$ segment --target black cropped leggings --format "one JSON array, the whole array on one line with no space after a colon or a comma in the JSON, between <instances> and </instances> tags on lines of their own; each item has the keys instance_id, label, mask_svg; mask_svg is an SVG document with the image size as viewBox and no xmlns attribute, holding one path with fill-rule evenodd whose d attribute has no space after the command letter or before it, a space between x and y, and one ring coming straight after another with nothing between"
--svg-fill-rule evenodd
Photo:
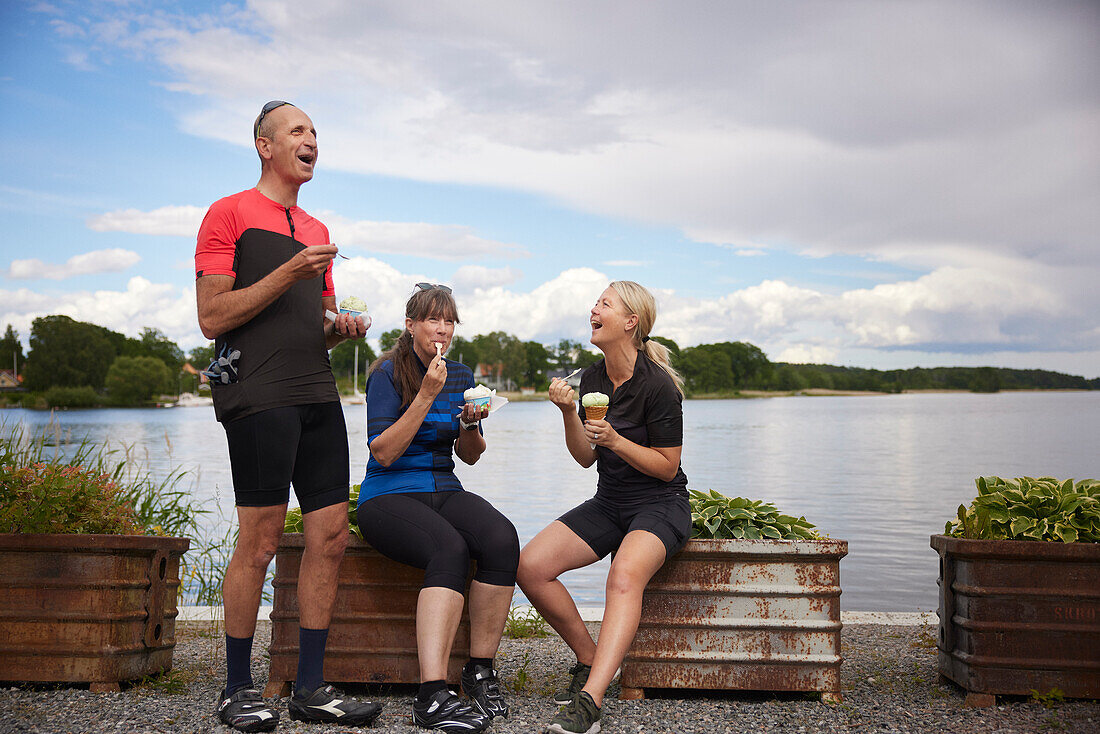
<instances>
[{"instance_id":1,"label":"black cropped leggings","mask_svg":"<svg viewBox=\"0 0 1100 734\"><path fill-rule=\"evenodd\" d=\"M477 563L474 579L482 583L499 586L512 586L515 582L519 556L519 539L514 525L485 499L466 491L416 492L379 495L360 504L357 511L358 524L365 540L382 554L394 560L425 570L423 588L444 587L463 593L471 559Z\"/></svg>"}]
</instances>

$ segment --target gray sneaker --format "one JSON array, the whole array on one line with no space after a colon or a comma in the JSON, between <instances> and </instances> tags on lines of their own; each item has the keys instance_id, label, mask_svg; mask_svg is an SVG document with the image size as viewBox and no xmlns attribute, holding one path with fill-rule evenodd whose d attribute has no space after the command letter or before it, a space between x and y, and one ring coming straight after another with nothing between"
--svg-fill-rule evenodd
<instances>
[{"instance_id":1,"label":"gray sneaker","mask_svg":"<svg viewBox=\"0 0 1100 734\"><path fill-rule=\"evenodd\" d=\"M586 691L581 691L570 703L563 706L557 713L546 730L553 734L595 734L600 731L601 710Z\"/></svg>"},{"instance_id":2,"label":"gray sneaker","mask_svg":"<svg viewBox=\"0 0 1100 734\"><path fill-rule=\"evenodd\" d=\"M556 693L553 698L554 702L560 705L564 705L570 703L585 685L589 677L591 670L591 666L583 664L578 661L569 671L572 677L568 686L563 690Z\"/></svg>"}]
</instances>

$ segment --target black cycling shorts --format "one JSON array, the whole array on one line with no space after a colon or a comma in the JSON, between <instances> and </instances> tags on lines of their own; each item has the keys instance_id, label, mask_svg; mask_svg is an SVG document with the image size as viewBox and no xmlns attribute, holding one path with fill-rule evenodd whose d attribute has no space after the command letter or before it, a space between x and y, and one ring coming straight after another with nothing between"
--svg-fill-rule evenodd
<instances>
[{"instance_id":1,"label":"black cycling shorts","mask_svg":"<svg viewBox=\"0 0 1100 734\"><path fill-rule=\"evenodd\" d=\"M349 453L346 428L341 403L335 402L272 408L224 424L228 442L236 506L264 507L287 504L292 483L303 514L349 500Z\"/></svg>"},{"instance_id":2,"label":"black cycling shorts","mask_svg":"<svg viewBox=\"0 0 1100 734\"><path fill-rule=\"evenodd\" d=\"M601 559L616 550L628 533L637 530L649 531L658 537L666 547L666 559L681 550L690 536L691 526L691 517L688 498L678 495L669 495L634 507L621 507L602 499L598 495L565 513L558 519L588 544Z\"/></svg>"},{"instance_id":3,"label":"black cycling shorts","mask_svg":"<svg viewBox=\"0 0 1100 734\"><path fill-rule=\"evenodd\" d=\"M519 556L518 534L513 524L486 500L469 491L452 491L396 493L379 495L363 502L357 509L358 524L365 540L383 555L402 563L425 570L423 588L443 587L464 593L471 559L478 564L473 578L482 583L499 586L512 586L515 582Z\"/></svg>"}]
</instances>

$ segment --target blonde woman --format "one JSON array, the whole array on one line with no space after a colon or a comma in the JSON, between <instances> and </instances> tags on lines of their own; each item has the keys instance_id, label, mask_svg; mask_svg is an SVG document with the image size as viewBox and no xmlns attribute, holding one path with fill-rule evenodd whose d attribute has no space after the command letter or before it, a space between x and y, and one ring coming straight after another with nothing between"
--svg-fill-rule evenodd
<instances>
[{"instance_id":1,"label":"blonde woman","mask_svg":"<svg viewBox=\"0 0 1100 734\"><path fill-rule=\"evenodd\" d=\"M573 650L577 659L569 686L554 697L562 706L547 729L558 734L593 734L599 731L603 697L638 628L642 593L651 576L688 540L691 525L686 476L680 466L683 433L682 380L670 364L667 349L648 337L657 315L654 297L644 287L629 281L615 281L600 296L590 313L591 341L605 357L581 373L580 393L600 392L610 396L610 407L603 420L586 420L575 391L561 379L552 380L548 397L562 412L567 449L578 464L586 468L596 464L598 480L595 496L569 511L540 532L521 552L518 582L528 599ZM606 582L605 610L598 645L590 636L569 593L557 577L564 572L594 563L616 551Z\"/></svg>"}]
</instances>

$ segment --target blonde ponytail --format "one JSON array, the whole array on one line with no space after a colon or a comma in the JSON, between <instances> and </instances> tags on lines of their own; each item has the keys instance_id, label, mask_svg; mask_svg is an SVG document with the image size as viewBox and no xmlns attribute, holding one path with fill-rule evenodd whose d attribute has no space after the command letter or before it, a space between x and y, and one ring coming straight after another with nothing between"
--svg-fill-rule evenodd
<instances>
[{"instance_id":1,"label":"blonde ponytail","mask_svg":"<svg viewBox=\"0 0 1100 734\"><path fill-rule=\"evenodd\" d=\"M618 294L629 312L638 316L638 323L633 333L633 343L635 347L668 374L680 395L684 396L684 379L672 366L669 350L663 345L650 339L649 335L657 316L656 300L646 288L633 281L614 281L610 285Z\"/></svg>"}]
</instances>

